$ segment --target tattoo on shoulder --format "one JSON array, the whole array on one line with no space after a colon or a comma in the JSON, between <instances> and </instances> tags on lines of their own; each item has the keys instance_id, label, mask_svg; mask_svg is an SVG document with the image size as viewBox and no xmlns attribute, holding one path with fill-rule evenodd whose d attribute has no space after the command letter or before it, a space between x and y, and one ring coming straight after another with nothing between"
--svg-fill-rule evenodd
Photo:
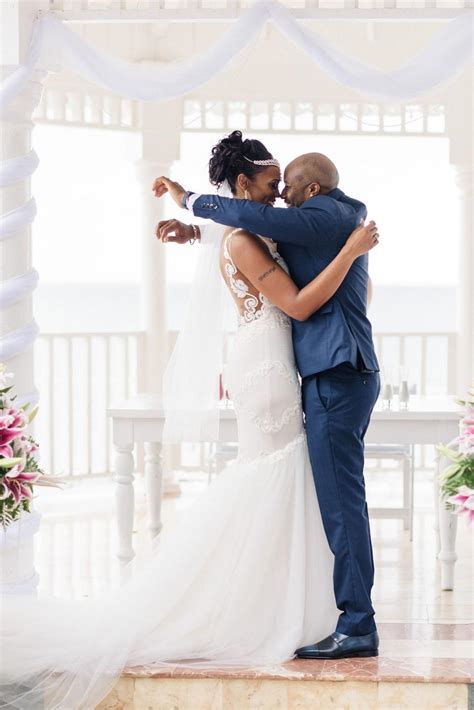
<instances>
[{"instance_id":1,"label":"tattoo on shoulder","mask_svg":"<svg viewBox=\"0 0 474 710\"><path fill-rule=\"evenodd\" d=\"M266 271L260 276L258 278L259 281L262 281L268 276L275 271L276 271L276 265L274 265Z\"/></svg>"}]
</instances>

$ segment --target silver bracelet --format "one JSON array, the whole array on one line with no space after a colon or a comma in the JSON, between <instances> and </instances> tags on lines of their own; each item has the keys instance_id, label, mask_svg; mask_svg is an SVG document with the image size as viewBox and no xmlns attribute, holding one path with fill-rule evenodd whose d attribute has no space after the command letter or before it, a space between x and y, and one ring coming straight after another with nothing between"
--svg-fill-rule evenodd
<instances>
[{"instance_id":1,"label":"silver bracelet","mask_svg":"<svg viewBox=\"0 0 474 710\"><path fill-rule=\"evenodd\" d=\"M195 225L193 224L189 225L192 227L193 233L193 237L189 240L189 244L194 244L196 240L199 240L198 229L199 228Z\"/></svg>"}]
</instances>

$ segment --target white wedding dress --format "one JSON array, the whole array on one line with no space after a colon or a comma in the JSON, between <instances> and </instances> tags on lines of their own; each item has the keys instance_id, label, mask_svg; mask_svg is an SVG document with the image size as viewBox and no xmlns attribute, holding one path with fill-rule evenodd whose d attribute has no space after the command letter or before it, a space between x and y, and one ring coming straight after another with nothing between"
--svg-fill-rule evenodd
<instances>
[{"instance_id":1,"label":"white wedding dress","mask_svg":"<svg viewBox=\"0 0 474 710\"><path fill-rule=\"evenodd\" d=\"M0 699L10 709L32 710L37 707L71 709L94 707L104 697L125 665L186 662L212 666L277 664L291 658L298 646L316 641L334 631L338 614L334 599L332 579L333 560L322 525L305 439L299 384L293 355L290 319L259 294L255 294L238 273L231 258L231 235L225 243L225 271L228 284L241 307L239 327L226 375L238 422L239 454L201 496L178 527L163 530L153 561L122 587L96 600L6 599L2 607L2 685ZM274 258L284 264L270 244Z\"/></svg>"}]
</instances>

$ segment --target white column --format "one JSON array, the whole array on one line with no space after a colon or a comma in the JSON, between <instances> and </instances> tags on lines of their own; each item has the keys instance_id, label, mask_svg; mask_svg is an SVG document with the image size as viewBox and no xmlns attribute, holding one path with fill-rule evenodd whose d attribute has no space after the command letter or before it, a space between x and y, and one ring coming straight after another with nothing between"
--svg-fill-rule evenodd
<instances>
[{"instance_id":1,"label":"white column","mask_svg":"<svg viewBox=\"0 0 474 710\"><path fill-rule=\"evenodd\" d=\"M157 240L154 234L156 224L163 218L164 202L156 199L151 191L153 180L160 175L169 175L173 162L179 158L180 144L180 131L182 120L182 100L159 104L143 104L142 158L137 164L137 175L142 193L142 320L145 331L145 346L140 378L141 390L158 395L162 394L162 382L164 370L168 359L168 326L166 320L166 247ZM164 464L163 491L165 495L179 495L180 491L179 483L171 470L168 447L164 448Z\"/></svg>"},{"instance_id":2,"label":"white column","mask_svg":"<svg viewBox=\"0 0 474 710\"><path fill-rule=\"evenodd\" d=\"M34 384L33 359L33 343L38 329L33 317L32 292L36 283L36 276L32 264L32 246L31 242L32 224L36 208L31 193L31 175L35 168L36 160L32 150L32 114L41 97L43 74L38 73L28 84L21 96L16 99L2 116L0 159L0 172L2 179L0 210L0 359L6 362L8 369L14 373L14 382L19 399L27 398L31 401L38 397ZM18 182L14 177L23 158L29 164L23 172L23 176ZM24 283L24 288L20 288L19 280ZM3 79L9 71L2 71Z\"/></svg>"},{"instance_id":3,"label":"white column","mask_svg":"<svg viewBox=\"0 0 474 710\"><path fill-rule=\"evenodd\" d=\"M144 360L141 365L144 370L140 373L141 385L144 391L159 395L162 391L162 378L168 355L166 311L166 290L165 286L166 270L166 247L158 241L154 235L155 224L163 218L163 201L155 198L151 191L152 181L159 175L169 175L170 164L143 158L135 165L140 186L142 198L141 230L142 236L142 266L141 299L142 325L145 331L145 345Z\"/></svg>"},{"instance_id":4,"label":"white column","mask_svg":"<svg viewBox=\"0 0 474 710\"><path fill-rule=\"evenodd\" d=\"M1 116L0 174L1 182L0 199L0 358L14 374L14 382L19 403L24 400L35 401L38 396L34 383L33 343L38 332L33 316L32 296L37 276L32 267L31 230L35 212L35 204L32 198L30 177L36 166L36 156L31 153L32 115L41 97L44 74L37 71L18 97L12 101ZM2 81L13 72L24 59L28 47L33 23L39 10L48 10L48 0L12 0L0 4L1 48L0 73Z\"/></svg>"},{"instance_id":5,"label":"white column","mask_svg":"<svg viewBox=\"0 0 474 710\"><path fill-rule=\"evenodd\" d=\"M457 395L464 398L468 390L473 384L473 367L474 349L473 345L474 329L474 311L472 277L473 263L472 233L473 187L472 181L473 141L471 129L472 123L472 98L471 71L466 71L453 85L447 103L447 131L450 142L450 162L453 167L455 180L459 191L460 205L459 266L458 293L458 324ZM449 242L445 245L449 248Z\"/></svg>"},{"instance_id":6,"label":"white column","mask_svg":"<svg viewBox=\"0 0 474 710\"><path fill-rule=\"evenodd\" d=\"M472 242L473 238L473 175L472 164L454 164L456 184L459 190L460 208L460 247L458 293L458 360L457 395L462 398L466 397L468 391L474 384L474 348L473 344L474 332L474 299L473 282L474 254ZM465 157L469 158L470 150Z\"/></svg>"}]
</instances>

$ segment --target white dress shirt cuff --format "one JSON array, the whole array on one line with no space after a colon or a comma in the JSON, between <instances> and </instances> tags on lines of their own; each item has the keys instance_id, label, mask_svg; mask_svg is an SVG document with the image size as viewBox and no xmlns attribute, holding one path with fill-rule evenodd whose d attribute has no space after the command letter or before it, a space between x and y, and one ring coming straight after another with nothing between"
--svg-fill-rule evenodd
<instances>
[{"instance_id":1,"label":"white dress shirt cuff","mask_svg":"<svg viewBox=\"0 0 474 710\"><path fill-rule=\"evenodd\" d=\"M193 211L193 206L195 202L201 195L202 194L197 193L193 193L193 194L189 196L186 202L186 206L188 210Z\"/></svg>"}]
</instances>

